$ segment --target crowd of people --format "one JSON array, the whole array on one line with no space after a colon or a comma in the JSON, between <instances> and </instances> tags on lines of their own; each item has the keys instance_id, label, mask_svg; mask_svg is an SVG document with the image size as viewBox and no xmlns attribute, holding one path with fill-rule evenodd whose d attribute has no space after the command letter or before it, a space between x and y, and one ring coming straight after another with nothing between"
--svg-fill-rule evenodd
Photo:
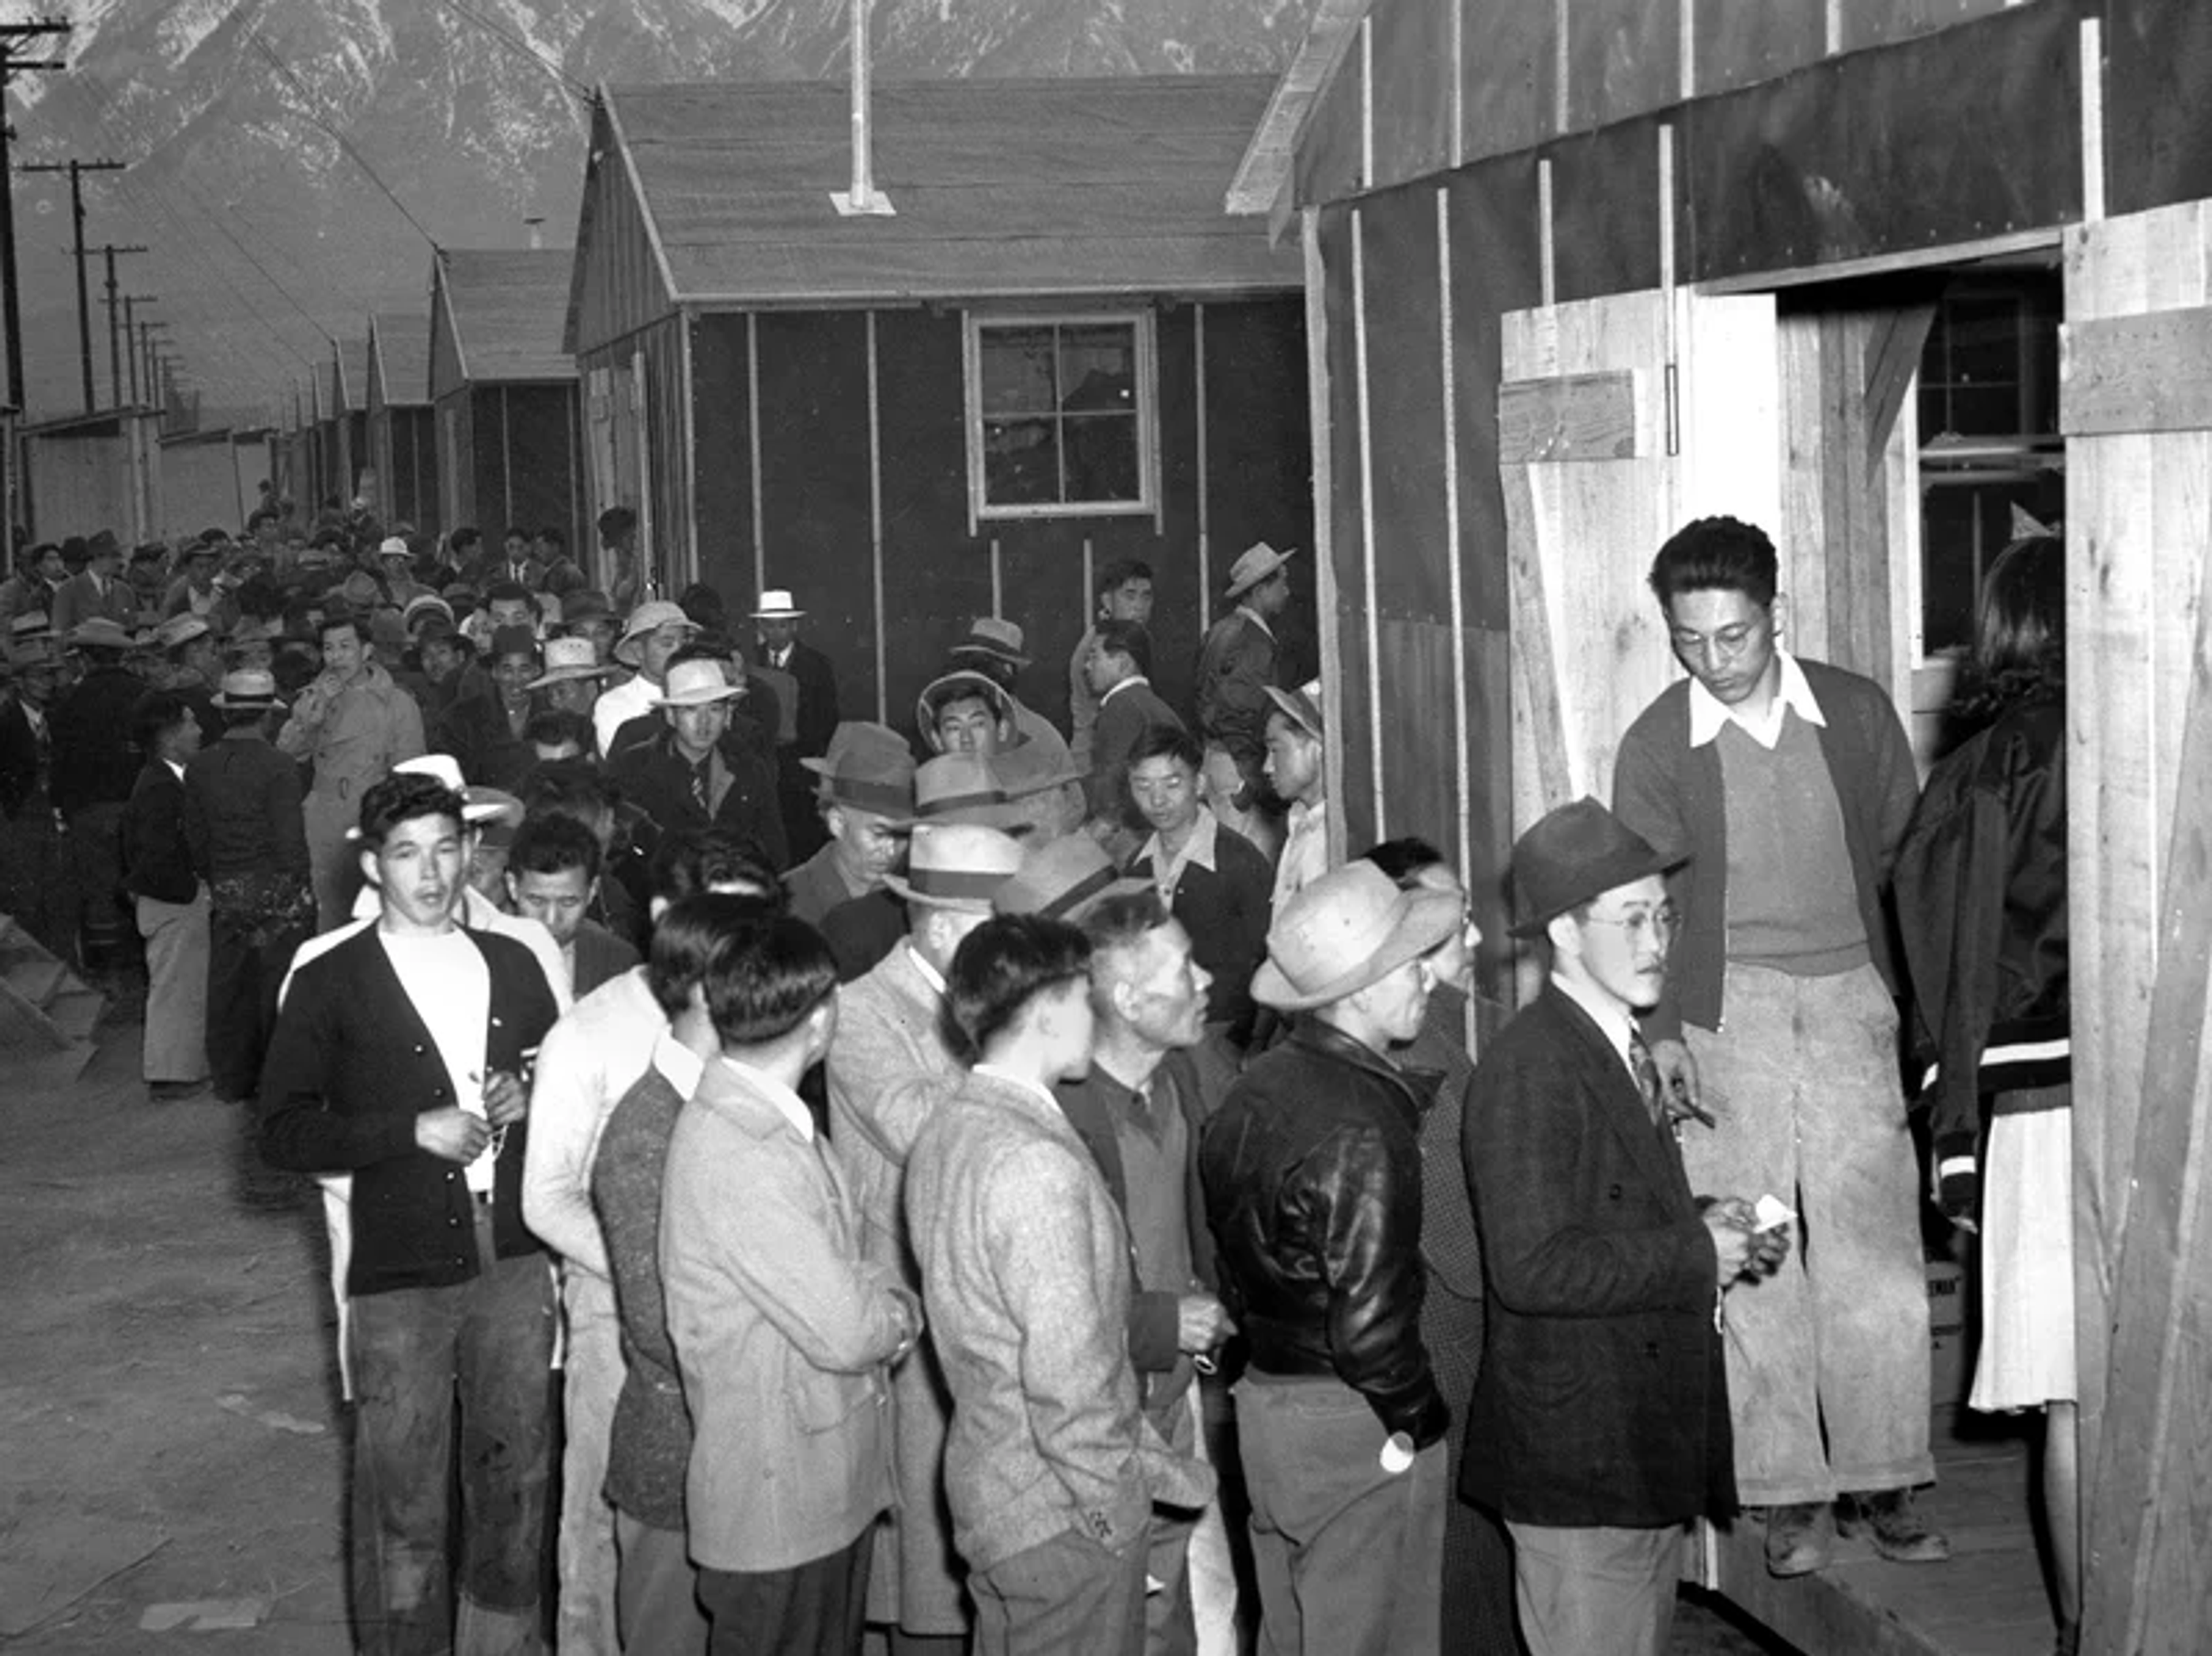
<instances>
[{"instance_id":1,"label":"crowd of people","mask_svg":"<svg viewBox=\"0 0 2212 1656\"><path fill-rule=\"evenodd\" d=\"M267 1165L321 1181L353 1433L349 1573L364 1651L781 1652L1036 1653L1426 1652L1661 1653L1690 1521L1758 1511L1776 1574L1826 1568L1839 1531L1905 1562L1948 1556L1912 1493L1933 1479L1918 1168L1899 1083L1900 1005L1929 1035L1942 1211L1996 1238L1989 1298L2035 1300L2063 1283L2064 909L2056 559L2019 548L1994 570L1970 707L1992 723L1922 797L1899 715L1870 681L1784 651L1773 546L1752 525L1705 519L1659 549L1650 582L1686 673L1625 734L1612 795L1549 812L1514 847L1514 935L1546 963L1543 991L1477 1054L1469 1049L1479 934L1463 877L1418 838L1331 859L1322 687L1294 682L1279 640L1295 555L1261 543L1236 560L1180 708L1153 687L1151 569L1109 564L1067 674L1068 729L1024 701L1024 628L979 616L916 697L910 731L843 717L836 667L787 590L734 616L710 586L655 596L619 508L600 519L596 589L554 532L429 541L339 514L304 535L273 505L246 529L123 561L112 538L31 549L8 584L0 765L9 913L89 970L143 956L149 1087L250 1104ZM2023 1313L1985 1352L1975 1407L2051 1410L2046 1489L2070 1501L2071 1327ZM550 1542L559 1602L539 1602Z\"/></svg>"}]
</instances>

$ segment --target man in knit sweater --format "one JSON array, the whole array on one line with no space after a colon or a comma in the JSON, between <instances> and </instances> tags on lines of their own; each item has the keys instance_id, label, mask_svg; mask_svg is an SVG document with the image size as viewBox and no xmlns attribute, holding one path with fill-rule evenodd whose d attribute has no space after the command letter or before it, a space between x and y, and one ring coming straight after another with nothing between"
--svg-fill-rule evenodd
<instances>
[{"instance_id":1,"label":"man in knit sweater","mask_svg":"<svg viewBox=\"0 0 2212 1656\"><path fill-rule=\"evenodd\" d=\"M1665 996L1644 1020L1655 1060L1677 1094L1714 1119L1686 1130L1683 1156L1693 1188L1771 1193L1804 1215L1803 1247L1772 1279L1729 1301L1726 1346L1738 1484L1744 1503L1768 1508L1767 1564L1779 1576L1821 1569L1832 1554L1831 1509L1847 1533L1865 1527L1883 1556L1906 1562L1943 1560L1948 1544L1914 1512L1911 1487L1931 1481L1928 1316L1916 1197L1917 1169L1899 1084L1895 998L1902 987L1884 904L1893 858L1917 795L1907 737L1885 691L1866 678L1781 650L1777 553L1763 531L1729 518L1692 521L1661 548L1650 577L1688 679L1666 689L1623 737L1616 764L1613 807L1627 827L1688 863L1674 881L1682 926L1671 948Z\"/></svg>"}]
</instances>

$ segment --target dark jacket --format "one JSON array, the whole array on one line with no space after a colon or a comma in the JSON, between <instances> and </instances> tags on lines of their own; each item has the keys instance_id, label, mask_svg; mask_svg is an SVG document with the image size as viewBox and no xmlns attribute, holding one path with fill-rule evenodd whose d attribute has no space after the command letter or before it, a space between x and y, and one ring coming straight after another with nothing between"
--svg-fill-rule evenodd
<instances>
[{"instance_id":1,"label":"dark jacket","mask_svg":"<svg viewBox=\"0 0 2212 1656\"><path fill-rule=\"evenodd\" d=\"M751 836L770 858L771 866L781 869L787 862L787 842L778 803L775 773L769 764L748 748L724 743L711 755L715 779L704 812L694 798L690 785L691 766L676 749L673 731L665 728L649 743L630 746L609 761L609 774L653 819L661 834L719 824Z\"/></svg>"},{"instance_id":2,"label":"dark jacket","mask_svg":"<svg viewBox=\"0 0 2212 1656\"><path fill-rule=\"evenodd\" d=\"M640 954L629 943L614 932L587 919L580 925L573 943L573 994L579 1001L599 986L640 964Z\"/></svg>"},{"instance_id":3,"label":"dark jacket","mask_svg":"<svg viewBox=\"0 0 2212 1656\"><path fill-rule=\"evenodd\" d=\"M1923 1054L1938 1065L1931 1124L1939 1148L1972 1150L1984 1095L2057 1087L2070 1078L2065 707L2054 698L2017 706L1936 764L1898 854L1895 879L1900 927L1920 1014Z\"/></svg>"},{"instance_id":4,"label":"dark jacket","mask_svg":"<svg viewBox=\"0 0 2212 1656\"><path fill-rule=\"evenodd\" d=\"M748 676L745 696L732 714L720 745L731 755L751 755L774 771L778 767L775 733L780 727L781 709L774 688L761 678ZM652 708L619 725L603 758L611 769L634 749L649 746L660 739L669 728L660 709Z\"/></svg>"},{"instance_id":5,"label":"dark jacket","mask_svg":"<svg viewBox=\"0 0 2212 1656\"><path fill-rule=\"evenodd\" d=\"M127 802L137 780L142 760L131 743L131 711L149 689L145 682L120 666L103 665L95 667L50 710L51 788L55 807L67 816L92 805Z\"/></svg>"},{"instance_id":6,"label":"dark jacket","mask_svg":"<svg viewBox=\"0 0 2212 1656\"><path fill-rule=\"evenodd\" d=\"M189 852L185 823L185 786L166 763L157 761L143 767L126 806L122 831L125 889L133 895L179 906L192 902L199 887Z\"/></svg>"},{"instance_id":7,"label":"dark jacket","mask_svg":"<svg viewBox=\"0 0 2212 1656\"><path fill-rule=\"evenodd\" d=\"M307 874L310 866L303 823L301 772L298 764L259 736L229 736L197 754L185 767L185 827L195 870L210 883L223 877L284 872Z\"/></svg>"},{"instance_id":8,"label":"dark jacket","mask_svg":"<svg viewBox=\"0 0 2212 1656\"><path fill-rule=\"evenodd\" d=\"M1146 681L1116 688L1102 704L1093 729L1089 802L1090 813L1134 828L1143 828L1145 821L1136 812L1127 788L1127 774L1138 749L1155 731L1164 728L1184 730L1183 721Z\"/></svg>"},{"instance_id":9,"label":"dark jacket","mask_svg":"<svg viewBox=\"0 0 2212 1656\"><path fill-rule=\"evenodd\" d=\"M470 784L516 793L536 763L535 751L526 737L514 734L495 689L487 689L483 694L458 697L439 714L428 731L428 744L432 750L450 755L459 762L464 777Z\"/></svg>"},{"instance_id":10,"label":"dark jacket","mask_svg":"<svg viewBox=\"0 0 2212 1656\"><path fill-rule=\"evenodd\" d=\"M1461 1493L1510 1520L1558 1527L1655 1526L1734 1510L1732 1449L1722 1343L1715 1325L1717 1255L1668 1131L1650 1120L1626 1064L1590 1018L1554 985L1551 986L1490 1045L1468 1089L1462 1132L1463 1164L1474 1198L1487 1284L1486 1350L1469 1409Z\"/></svg>"},{"instance_id":11,"label":"dark jacket","mask_svg":"<svg viewBox=\"0 0 2212 1656\"><path fill-rule=\"evenodd\" d=\"M1210 1023L1227 1023L1232 1040L1241 1046L1249 1040L1256 1010L1250 994L1250 981L1265 955L1274 873L1263 853L1236 830L1220 823L1216 831L1214 869L1188 864L1176 883L1171 910L1193 939L1193 958L1212 975L1206 1016ZM1156 875L1151 857L1140 856L1128 870L1134 877L1151 879Z\"/></svg>"},{"instance_id":12,"label":"dark jacket","mask_svg":"<svg viewBox=\"0 0 2212 1656\"><path fill-rule=\"evenodd\" d=\"M1271 685L1285 688L1278 641L1271 631L1239 606L1214 623L1203 641L1196 670L1195 705L1199 730L1204 739L1221 742L1247 775L1257 776L1265 756L1265 729L1271 702L1265 691Z\"/></svg>"},{"instance_id":13,"label":"dark jacket","mask_svg":"<svg viewBox=\"0 0 2212 1656\"><path fill-rule=\"evenodd\" d=\"M444 1061L392 967L373 923L297 970L277 1021L261 1081L259 1140L262 1155L274 1167L310 1174L352 1173L353 1253L347 1283L350 1295L460 1283L477 1274L472 1202L462 1168L416 1146L416 1117L456 1102ZM491 977L486 1070L527 1076L537 1050L559 1014L542 968L526 947L501 935L466 931L483 955ZM495 1166L493 1210L497 1255L508 1259L543 1251L522 1223L521 1188L527 1119L509 1126Z\"/></svg>"},{"instance_id":14,"label":"dark jacket","mask_svg":"<svg viewBox=\"0 0 2212 1656\"><path fill-rule=\"evenodd\" d=\"M825 752L839 723L839 700L835 669L827 654L801 640L796 640L781 670L797 682L799 694L795 716L795 752L801 756L818 756ZM763 648L760 655L764 662L768 653Z\"/></svg>"},{"instance_id":15,"label":"dark jacket","mask_svg":"<svg viewBox=\"0 0 2212 1656\"><path fill-rule=\"evenodd\" d=\"M1388 1060L1330 1026L1306 1017L1288 1040L1250 1065L1205 1131L1200 1161L1208 1216L1216 1244L1222 1298L1249 1340L1252 1367L1273 1374L1332 1374L1364 1394L1387 1431L1409 1433L1419 1447L1443 1439L1449 1418L1418 1329L1425 1283L1419 1252L1423 1174L1418 1138L1420 1101L1413 1086Z\"/></svg>"},{"instance_id":16,"label":"dark jacket","mask_svg":"<svg viewBox=\"0 0 2212 1656\"><path fill-rule=\"evenodd\" d=\"M21 704L13 696L0 701L0 817L12 817L40 788L40 773L47 761L47 742L33 726Z\"/></svg>"},{"instance_id":17,"label":"dark jacket","mask_svg":"<svg viewBox=\"0 0 2212 1656\"><path fill-rule=\"evenodd\" d=\"M817 925L837 964L840 982L851 983L867 974L885 958L909 931L908 917L898 897L882 888L837 905Z\"/></svg>"},{"instance_id":18,"label":"dark jacket","mask_svg":"<svg viewBox=\"0 0 2212 1656\"><path fill-rule=\"evenodd\" d=\"M1668 882L1683 922L1669 949L1667 998L1645 1019L1649 1039L1678 1039L1684 1022L1717 1031L1721 1025L1727 942L1725 790L1717 743L1689 746L1688 684L1687 678L1673 683L1644 710L1621 740L1615 764L1612 807L1624 822L1656 846L1693 859ZM1885 901L1893 862L1919 790L1909 742L1888 694L1869 678L1816 661L1796 658L1826 723L1815 728L1837 795L1871 959L1894 995L1905 990Z\"/></svg>"}]
</instances>

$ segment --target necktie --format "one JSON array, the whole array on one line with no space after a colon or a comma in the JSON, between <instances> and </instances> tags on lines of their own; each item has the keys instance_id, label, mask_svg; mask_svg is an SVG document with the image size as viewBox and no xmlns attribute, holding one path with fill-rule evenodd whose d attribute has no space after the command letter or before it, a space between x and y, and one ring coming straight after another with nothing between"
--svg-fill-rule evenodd
<instances>
[{"instance_id":1,"label":"necktie","mask_svg":"<svg viewBox=\"0 0 2212 1656\"><path fill-rule=\"evenodd\" d=\"M1640 1031L1632 1028L1628 1048L1630 1063L1639 1093L1649 1116L1656 1125L1662 1120L1663 1114L1662 1083L1656 1061Z\"/></svg>"},{"instance_id":2,"label":"necktie","mask_svg":"<svg viewBox=\"0 0 2212 1656\"><path fill-rule=\"evenodd\" d=\"M708 764L703 762L690 767L690 790L694 802L702 816L709 816L708 789Z\"/></svg>"}]
</instances>

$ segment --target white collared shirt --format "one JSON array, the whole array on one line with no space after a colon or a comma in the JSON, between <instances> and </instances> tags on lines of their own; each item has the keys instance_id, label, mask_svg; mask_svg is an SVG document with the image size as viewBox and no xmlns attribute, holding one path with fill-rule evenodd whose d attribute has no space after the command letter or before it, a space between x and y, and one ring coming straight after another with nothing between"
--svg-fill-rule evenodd
<instances>
[{"instance_id":1,"label":"white collared shirt","mask_svg":"<svg viewBox=\"0 0 2212 1656\"><path fill-rule=\"evenodd\" d=\"M705 1061L669 1031L664 1031L656 1039L651 1062L654 1069L687 1101L696 1093L704 1073Z\"/></svg>"},{"instance_id":2,"label":"white collared shirt","mask_svg":"<svg viewBox=\"0 0 2212 1656\"><path fill-rule=\"evenodd\" d=\"M1218 822L1211 810L1201 804L1195 825L1176 858L1166 858L1159 834L1156 831L1139 851L1139 860L1149 859L1163 904L1171 907L1181 877L1193 864L1211 872L1218 871L1217 857Z\"/></svg>"},{"instance_id":3,"label":"white collared shirt","mask_svg":"<svg viewBox=\"0 0 2212 1656\"><path fill-rule=\"evenodd\" d=\"M1291 803L1286 816L1286 834L1279 858L1271 898L1270 917L1279 917L1288 902L1304 887L1321 877L1328 869L1325 802L1300 800Z\"/></svg>"},{"instance_id":4,"label":"white collared shirt","mask_svg":"<svg viewBox=\"0 0 2212 1656\"><path fill-rule=\"evenodd\" d=\"M1633 1025L1631 1015L1585 986L1572 981L1555 970L1549 981L1593 1019L1633 1078L1634 1067L1630 1056Z\"/></svg>"},{"instance_id":5,"label":"white collared shirt","mask_svg":"<svg viewBox=\"0 0 2212 1656\"><path fill-rule=\"evenodd\" d=\"M1003 1083L1023 1090L1041 1102L1056 1116L1061 1113L1059 1101L1051 1090L1030 1077L1016 1075L1000 1067L988 1064L977 1064L972 1067L971 1074L988 1077Z\"/></svg>"},{"instance_id":6,"label":"white collared shirt","mask_svg":"<svg viewBox=\"0 0 2212 1656\"><path fill-rule=\"evenodd\" d=\"M162 761L180 783L185 779L186 767L171 760L164 759Z\"/></svg>"},{"instance_id":7,"label":"white collared shirt","mask_svg":"<svg viewBox=\"0 0 2212 1656\"><path fill-rule=\"evenodd\" d=\"M910 938L901 945L906 948L914 966L925 980L941 998L949 993L947 983L943 976L913 943Z\"/></svg>"},{"instance_id":8,"label":"white collared shirt","mask_svg":"<svg viewBox=\"0 0 2212 1656\"><path fill-rule=\"evenodd\" d=\"M1149 685L1149 678L1142 674L1133 674L1108 688L1098 699L1100 707L1103 707L1116 694L1134 685Z\"/></svg>"},{"instance_id":9,"label":"white collared shirt","mask_svg":"<svg viewBox=\"0 0 2212 1656\"><path fill-rule=\"evenodd\" d=\"M1692 675L1689 683L1689 745L1694 749L1716 739L1727 721L1733 721L1763 747L1771 751L1779 741L1785 712L1794 710L1802 720L1813 725L1825 726L1825 716L1802 669L1792 655L1778 648L1775 653L1780 676L1776 692L1763 716L1748 716L1722 701Z\"/></svg>"},{"instance_id":10,"label":"white collared shirt","mask_svg":"<svg viewBox=\"0 0 2212 1656\"><path fill-rule=\"evenodd\" d=\"M817 1135L811 1113L799 1095L769 1073L724 1054L720 1061L741 1075L747 1083L769 1099L802 1139L811 1143Z\"/></svg>"}]
</instances>

